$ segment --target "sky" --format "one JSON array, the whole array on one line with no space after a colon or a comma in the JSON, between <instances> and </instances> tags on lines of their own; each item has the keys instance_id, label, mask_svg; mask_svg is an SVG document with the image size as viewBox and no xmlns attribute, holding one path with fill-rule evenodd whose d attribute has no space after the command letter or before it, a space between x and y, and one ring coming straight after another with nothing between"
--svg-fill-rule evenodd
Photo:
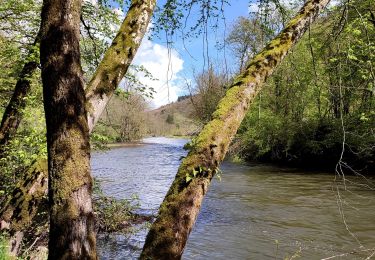
<instances>
[{"instance_id":1,"label":"sky","mask_svg":"<svg viewBox=\"0 0 375 260\"><path fill-rule=\"evenodd\" d=\"M156 92L153 99L150 101L151 107L155 108L177 100L178 96L185 95L189 93L185 82L193 82L194 74L201 72L204 68L207 69L207 58L204 58L204 50L208 50L210 61L216 66L224 62L224 56L226 56L226 60L230 60L230 52L217 51L215 46L218 41L222 43L226 32L226 35L236 19L240 16L248 16L249 4L248 0L231 0L231 5L225 5L225 25L222 21L218 32L209 31L207 35L208 43L208 48L203 48L203 36L182 42L180 35L173 39L174 43L173 47L168 51L165 37L155 38L150 40L145 36L133 62L135 64L142 65L154 75L159 81L153 81L140 75L140 80L145 84L153 88ZM193 20L195 14L191 14Z\"/></svg>"}]
</instances>

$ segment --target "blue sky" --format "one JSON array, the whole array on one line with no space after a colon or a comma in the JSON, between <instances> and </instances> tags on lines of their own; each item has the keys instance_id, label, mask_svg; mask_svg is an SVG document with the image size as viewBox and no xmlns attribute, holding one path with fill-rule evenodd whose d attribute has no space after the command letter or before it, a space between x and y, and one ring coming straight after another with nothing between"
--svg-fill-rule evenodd
<instances>
[{"instance_id":1,"label":"blue sky","mask_svg":"<svg viewBox=\"0 0 375 260\"><path fill-rule=\"evenodd\" d=\"M209 55L213 61L215 60L223 58L223 51L217 51L217 48L215 46L217 42L222 43L225 37L225 32L227 35L233 25L234 21L241 16L248 16L248 12L249 0L231 0L231 5L225 5L224 13L225 23L221 19L217 32L210 30L207 36L208 40L208 49ZM204 47L203 45L204 35L197 38L193 38L185 40L185 44L186 50L180 37L174 37L175 45L175 49L177 50L184 62L185 67L184 70L189 70L189 68L194 67L198 70L203 69L204 61L203 51ZM165 45L165 39L161 35L161 40L157 39L153 40L156 42ZM195 17L191 14L190 24L195 23Z\"/></svg>"},{"instance_id":2,"label":"blue sky","mask_svg":"<svg viewBox=\"0 0 375 260\"><path fill-rule=\"evenodd\" d=\"M223 43L225 37L232 27L235 20L240 16L248 16L249 4L249 0L231 0L229 5L225 5L224 11L225 23L221 20L217 32L211 29L207 32L208 48L203 48L204 34L198 37L185 40L185 48L180 33L173 38L174 44L169 53L168 51L165 36L155 37L150 41L146 36L135 58L134 63L145 66L159 81L151 81L143 78L144 83L153 87L157 92L154 96L154 100L152 100L152 107L157 107L176 100L178 96L188 94L185 81L192 82L194 74L201 72L204 68L207 69L207 58L204 58L203 50L208 51L210 61L214 66L218 66L224 68L225 59L229 67L234 68L233 58L229 50L226 50L225 55L223 50L217 50L216 45L217 42ZM188 23L192 24L196 22L197 10L194 10ZM162 5L164 1L159 1L157 4Z\"/></svg>"}]
</instances>

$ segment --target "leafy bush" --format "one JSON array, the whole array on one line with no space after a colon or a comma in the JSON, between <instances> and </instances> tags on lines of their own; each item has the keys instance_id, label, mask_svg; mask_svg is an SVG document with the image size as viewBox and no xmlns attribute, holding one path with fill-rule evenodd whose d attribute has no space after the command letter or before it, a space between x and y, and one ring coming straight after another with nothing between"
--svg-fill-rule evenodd
<instances>
[{"instance_id":1,"label":"leafy bush","mask_svg":"<svg viewBox=\"0 0 375 260\"><path fill-rule=\"evenodd\" d=\"M94 207L94 211L96 215L96 224L99 232L131 232L131 227L133 222L137 222L137 219L141 217L133 213L139 206L138 197L134 195L130 200L124 199L117 199L108 196L104 194L98 182L96 180L94 187L93 203Z\"/></svg>"}]
</instances>

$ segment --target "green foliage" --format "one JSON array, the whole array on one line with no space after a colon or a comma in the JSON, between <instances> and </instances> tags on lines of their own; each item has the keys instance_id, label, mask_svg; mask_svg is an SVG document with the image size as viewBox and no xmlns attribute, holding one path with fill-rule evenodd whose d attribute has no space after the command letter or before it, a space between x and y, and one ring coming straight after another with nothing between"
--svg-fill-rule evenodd
<instances>
[{"instance_id":1,"label":"green foliage","mask_svg":"<svg viewBox=\"0 0 375 260\"><path fill-rule=\"evenodd\" d=\"M99 183L96 181L94 184L94 192L93 199L94 211L96 215L96 222L99 232L129 232L131 224L135 221L138 216L134 214L134 210L139 209L139 198L134 194L130 200L124 199L117 199L108 196L104 194L101 188Z\"/></svg>"},{"instance_id":2,"label":"green foliage","mask_svg":"<svg viewBox=\"0 0 375 260\"><path fill-rule=\"evenodd\" d=\"M39 45L33 46L39 27L42 1L26 0L17 1L12 0L8 1L0 1L0 17L2 22L0 26L0 78L0 115L2 115L11 97L21 69L24 64L31 60L39 60L38 50L32 55L28 55L30 48L38 49ZM46 156L45 128L40 73L38 69L31 80L31 94L26 97L27 103L17 135L5 148L0 160L0 192L4 193L12 187L22 177L22 173L37 156ZM81 35L81 44L82 64L86 80L92 76L102 56L119 27L121 17L113 10L114 5L119 6L116 2L94 4L84 0L82 12ZM154 91L137 80L137 73L152 78L151 74L144 68L139 66L132 66L132 73L127 74L127 82L144 95L151 97ZM102 133L94 133L92 137L94 148L103 148L103 143L114 142L118 136L114 134L107 134L104 129Z\"/></svg>"},{"instance_id":3,"label":"green foliage","mask_svg":"<svg viewBox=\"0 0 375 260\"><path fill-rule=\"evenodd\" d=\"M347 5L348 19L344 25L341 19L343 5L339 6L317 22L299 43L279 67L268 81L260 96L251 107L238 133L237 142L241 156L250 160L259 160L297 164L301 166L319 166L324 167L336 164L341 154L344 131L345 131L345 146L344 161L358 168L373 167L375 137L373 133L375 129L374 105L375 28L370 22L369 1L355 1Z\"/></svg>"},{"instance_id":4,"label":"green foliage","mask_svg":"<svg viewBox=\"0 0 375 260\"><path fill-rule=\"evenodd\" d=\"M144 66L140 65L130 65L130 67L126 75L125 76L125 83L123 89L124 90L126 94L134 93L139 94L145 97L149 98L153 98L153 96L156 92L153 87L148 86L139 80L140 77L143 77L153 81L157 81L158 79L153 76ZM119 89L118 91L120 92L123 90Z\"/></svg>"},{"instance_id":5,"label":"green foliage","mask_svg":"<svg viewBox=\"0 0 375 260\"><path fill-rule=\"evenodd\" d=\"M116 139L115 137L107 135L104 134L104 130L103 132L93 132L90 136L90 140L91 148L95 150L104 150L108 149L106 145L110 143L115 141Z\"/></svg>"},{"instance_id":6,"label":"green foliage","mask_svg":"<svg viewBox=\"0 0 375 260\"><path fill-rule=\"evenodd\" d=\"M114 38L121 24L120 10L111 3L93 4L88 1L85 1L82 8L81 29L83 37L81 38L80 45L82 60L82 66L85 73L84 77L88 80L92 77L103 55L111 43L110 40ZM155 92L153 88L145 85L139 79L140 75L152 80L157 80L144 66L130 65L130 68L125 76L125 83L123 87L126 93L135 92L140 93L146 97L152 97Z\"/></svg>"},{"instance_id":7,"label":"green foliage","mask_svg":"<svg viewBox=\"0 0 375 260\"><path fill-rule=\"evenodd\" d=\"M0 112L3 112L9 100L15 85L16 81L17 74L19 73L21 65L19 61L21 57L21 53L19 50L18 46L0 35L0 67L2 68L0 71Z\"/></svg>"},{"instance_id":8,"label":"green foliage","mask_svg":"<svg viewBox=\"0 0 375 260\"><path fill-rule=\"evenodd\" d=\"M87 80L91 78L102 57L103 53L106 51L110 44L110 39L113 39L119 27L121 22L116 12L109 6L102 4L93 4L89 1L85 1L82 7L81 30L82 36L80 43L82 62L82 66L85 73L85 77Z\"/></svg>"},{"instance_id":9,"label":"green foliage","mask_svg":"<svg viewBox=\"0 0 375 260\"><path fill-rule=\"evenodd\" d=\"M42 2L41 0L9 0L5 1L0 1L0 18L1 22L0 27L0 36L6 36L7 39L14 44L18 45L21 51L21 53L26 54L30 44L32 44L34 41L38 32L40 23L40 14L41 10Z\"/></svg>"},{"instance_id":10,"label":"green foliage","mask_svg":"<svg viewBox=\"0 0 375 260\"><path fill-rule=\"evenodd\" d=\"M23 172L38 156L47 157L46 142L46 135L44 115L44 111L42 105L42 90L40 84L40 76L37 72L31 80L31 91L29 95L25 97L26 101L26 107L23 112L23 119L16 135L5 148L4 152L0 158L0 172L3 172L0 176L0 191L5 192L11 189L22 177Z\"/></svg>"},{"instance_id":11,"label":"green foliage","mask_svg":"<svg viewBox=\"0 0 375 260\"><path fill-rule=\"evenodd\" d=\"M249 59L260 51L260 49L264 47L265 41L262 28L260 25L261 23L256 19L250 19L243 17L239 17L236 21L230 33L226 39L226 42L230 47L236 57L239 61L239 70L242 70L244 65Z\"/></svg>"},{"instance_id":12,"label":"green foliage","mask_svg":"<svg viewBox=\"0 0 375 260\"><path fill-rule=\"evenodd\" d=\"M0 260L9 260L13 258L9 255L9 247L8 249L9 244L8 240L6 236L2 234L0 234Z\"/></svg>"},{"instance_id":13,"label":"green foliage","mask_svg":"<svg viewBox=\"0 0 375 260\"><path fill-rule=\"evenodd\" d=\"M199 176L202 176L207 173L212 173L212 174L217 176L217 177L221 182L221 170L218 168L214 168L213 170L210 168L199 166L199 167L192 169L191 172L187 173L186 172L185 179L186 183L188 183L192 181L195 178Z\"/></svg>"},{"instance_id":14,"label":"green foliage","mask_svg":"<svg viewBox=\"0 0 375 260\"><path fill-rule=\"evenodd\" d=\"M0 169L2 173L0 177L1 182L0 187L0 192L5 192L11 190L14 185L22 178L22 174L27 167L32 164L33 161L40 157L46 157L47 152L46 147L46 136L44 127L40 127L39 130L36 126L36 128L23 128L17 136L7 145L3 155L0 159Z\"/></svg>"},{"instance_id":15,"label":"green foliage","mask_svg":"<svg viewBox=\"0 0 375 260\"><path fill-rule=\"evenodd\" d=\"M198 174L202 174L202 173L207 170L203 167L199 166L198 168L194 169L189 173L186 173L186 178L185 176L186 183L189 183L193 178L197 177Z\"/></svg>"}]
</instances>

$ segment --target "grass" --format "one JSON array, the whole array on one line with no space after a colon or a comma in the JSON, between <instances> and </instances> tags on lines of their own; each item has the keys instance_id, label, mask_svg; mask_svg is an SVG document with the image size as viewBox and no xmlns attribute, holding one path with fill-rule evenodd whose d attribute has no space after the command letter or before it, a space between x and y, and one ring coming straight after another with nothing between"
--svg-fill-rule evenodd
<instances>
[{"instance_id":1,"label":"grass","mask_svg":"<svg viewBox=\"0 0 375 260\"><path fill-rule=\"evenodd\" d=\"M7 260L14 259L9 255L8 246L8 241L4 235L0 235L0 260Z\"/></svg>"}]
</instances>

